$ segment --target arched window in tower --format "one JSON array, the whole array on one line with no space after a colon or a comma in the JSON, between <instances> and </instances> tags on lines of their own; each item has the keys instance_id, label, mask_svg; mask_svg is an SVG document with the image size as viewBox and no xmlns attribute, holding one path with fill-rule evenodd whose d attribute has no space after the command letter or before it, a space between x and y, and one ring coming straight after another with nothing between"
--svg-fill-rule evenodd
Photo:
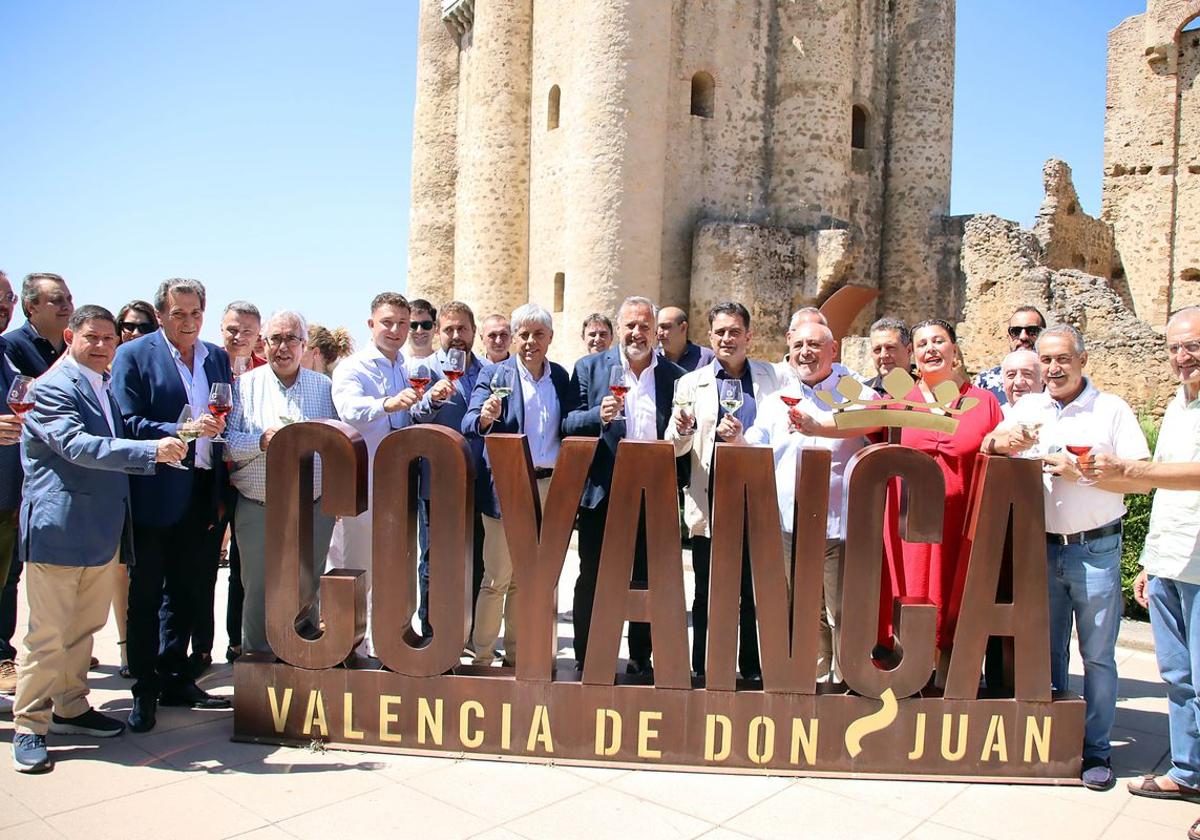
<instances>
[{"instance_id":1,"label":"arched window in tower","mask_svg":"<svg viewBox=\"0 0 1200 840\"><path fill-rule=\"evenodd\" d=\"M712 75L704 71L699 71L692 77L691 86L691 115L711 119L715 112L715 82Z\"/></svg>"},{"instance_id":2,"label":"arched window in tower","mask_svg":"<svg viewBox=\"0 0 1200 840\"><path fill-rule=\"evenodd\" d=\"M553 85L550 89L548 97L548 103L547 130L554 130L559 127L560 117L561 91L559 85Z\"/></svg>"},{"instance_id":3,"label":"arched window in tower","mask_svg":"<svg viewBox=\"0 0 1200 840\"><path fill-rule=\"evenodd\" d=\"M852 110L852 129L851 140L853 149L867 149L867 142L868 116L866 109L861 106L855 105Z\"/></svg>"}]
</instances>

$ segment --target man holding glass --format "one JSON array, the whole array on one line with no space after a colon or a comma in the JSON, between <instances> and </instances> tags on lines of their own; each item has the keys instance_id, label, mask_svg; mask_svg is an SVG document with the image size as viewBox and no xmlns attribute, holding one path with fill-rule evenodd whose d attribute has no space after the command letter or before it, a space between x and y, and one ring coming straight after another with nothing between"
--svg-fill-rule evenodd
<instances>
[{"instance_id":1,"label":"man holding glass","mask_svg":"<svg viewBox=\"0 0 1200 840\"><path fill-rule=\"evenodd\" d=\"M476 664L490 665L494 661L502 614L504 622L504 665L515 666L517 651L515 616L516 585L513 580L512 564L486 449L482 444L482 437L493 432L526 435L541 501L545 502L563 434L562 421L573 405L570 378L564 368L546 358L554 334L551 313L531 302L517 308L512 314L512 355L506 360L481 370L460 428L478 455L475 505L482 516L484 574L475 609L473 639Z\"/></svg>"},{"instance_id":2,"label":"man holding glass","mask_svg":"<svg viewBox=\"0 0 1200 840\"><path fill-rule=\"evenodd\" d=\"M711 544L711 502L714 455L718 442L732 442L755 423L760 405L780 388L779 370L775 365L746 357L752 339L749 311L740 303L726 300L709 310L710 342L716 359L683 377L680 382L681 402L692 404L692 410L681 410L667 429L667 438L675 443L676 455L690 455L690 479L684 502L684 521L692 538L692 559L695 578L695 590L692 614L693 637L692 667L697 676L705 673ZM744 551L741 585L739 670L744 679L761 679L752 580L748 550Z\"/></svg>"},{"instance_id":3,"label":"man holding glass","mask_svg":"<svg viewBox=\"0 0 1200 840\"><path fill-rule=\"evenodd\" d=\"M1083 753L1082 782L1091 790L1107 790L1115 783L1110 764L1110 731L1115 718L1118 678L1114 652L1123 608L1120 567L1122 544L1121 519L1126 510L1121 489L1081 476L1099 453L1109 453L1131 461L1149 458L1147 443L1134 414L1126 402L1114 394L1100 392L1084 375L1087 353L1082 335L1071 325L1058 324L1041 331L1036 344L1046 391L1024 395L1008 417L1011 422L1039 428L1039 447L1043 457L1050 617L1051 677L1054 690L1068 689L1069 646L1073 621L1078 634L1080 655L1084 663L1084 696L1087 707Z\"/></svg>"},{"instance_id":4,"label":"man holding glass","mask_svg":"<svg viewBox=\"0 0 1200 840\"><path fill-rule=\"evenodd\" d=\"M604 352L587 356L577 361L571 381L576 407L563 421L564 436L578 435L600 437L589 473L578 516L580 571L574 590L573 613L576 658L581 669L585 660L601 552L608 511L608 494L620 440L662 440L669 424L674 386L684 371L667 358L658 354L658 311L653 302L643 297L629 297L622 303L617 316L615 345ZM648 623L632 622L629 629L629 658L627 674L651 676L652 641ZM633 587L646 587L647 569L644 520L639 518L632 578Z\"/></svg>"},{"instance_id":5,"label":"man holding glass","mask_svg":"<svg viewBox=\"0 0 1200 840\"><path fill-rule=\"evenodd\" d=\"M227 708L230 701L207 694L195 683L186 654L199 611L206 602L211 610L211 579L216 575L221 538L219 529L221 493L227 481L222 439L224 403L232 378L228 355L221 347L199 340L206 302L205 286L197 280L177 278L160 283L154 301L162 329L139 340L120 345L112 364L113 393L133 437L144 440L184 436L192 441L182 469L161 469L154 475L131 478L133 529L137 562L129 568L130 583L127 634L128 661L134 680L130 730L148 732L156 723L157 704L203 708Z\"/></svg>"}]
</instances>

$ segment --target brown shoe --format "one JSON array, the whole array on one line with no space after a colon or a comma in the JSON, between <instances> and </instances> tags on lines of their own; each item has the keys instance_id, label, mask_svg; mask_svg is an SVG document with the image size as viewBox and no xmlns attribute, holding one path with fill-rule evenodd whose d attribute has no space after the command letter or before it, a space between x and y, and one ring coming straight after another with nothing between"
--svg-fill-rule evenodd
<instances>
[{"instance_id":1,"label":"brown shoe","mask_svg":"<svg viewBox=\"0 0 1200 840\"><path fill-rule=\"evenodd\" d=\"M97 668L100 663L98 658L94 657L90 657L89 670L93 670Z\"/></svg>"},{"instance_id":2,"label":"brown shoe","mask_svg":"<svg viewBox=\"0 0 1200 840\"><path fill-rule=\"evenodd\" d=\"M1135 796L1157 799L1169 799L1193 801L1200 801L1200 790L1176 784L1176 789L1161 787L1157 782L1158 777L1153 774L1148 774L1127 783L1127 789L1129 793Z\"/></svg>"},{"instance_id":3,"label":"brown shoe","mask_svg":"<svg viewBox=\"0 0 1200 840\"><path fill-rule=\"evenodd\" d=\"M0 694L12 695L16 693L17 675L16 663L10 659L0 661Z\"/></svg>"}]
</instances>

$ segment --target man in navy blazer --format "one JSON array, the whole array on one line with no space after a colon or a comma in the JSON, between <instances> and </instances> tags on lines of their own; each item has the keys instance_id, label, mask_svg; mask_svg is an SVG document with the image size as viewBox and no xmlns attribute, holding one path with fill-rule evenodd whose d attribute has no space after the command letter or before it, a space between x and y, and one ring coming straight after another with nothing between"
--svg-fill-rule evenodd
<instances>
[{"instance_id":1,"label":"man in navy blazer","mask_svg":"<svg viewBox=\"0 0 1200 840\"><path fill-rule=\"evenodd\" d=\"M576 363L571 382L576 406L563 420L563 436L594 436L600 438L589 473L578 517L580 573L575 586L573 608L576 658L581 669L585 659L611 483L618 444L623 439L662 440L671 415L674 384L685 372L667 358L657 354L657 310L652 301L642 297L627 297L618 311L615 345L606 352L587 356ZM628 674L650 675L652 646L648 624L638 622L630 624ZM640 517L633 575L633 586L645 586L647 578L644 519ZM613 368L624 369L623 382L629 389L622 401L610 392L610 373ZM623 408L626 419L617 419Z\"/></svg>"},{"instance_id":2,"label":"man in navy blazer","mask_svg":"<svg viewBox=\"0 0 1200 840\"><path fill-rule=\"evenodd\" d=\"M460 428L472 445L488 433L526 434L541 500L544 504L562 438L561 423L573 406L569 377L565 369L545 358L554 334L551 314L537 304L526 304L513 311L511 357L481 370ZM512 566L487 452L484 448L477 463L476 505L482 516L484 532L484 576L476 604L473 640L476 664L492 664L503 612L505 638L504 665L515 665L517 644L513 607L516 591L512 578ZM502 396L503 390L497 391L500 376L505 376L510 393Z\"/></svg>"},{"instance_id":3,"label":"man in navy blazer","mask_svg":"<svg viewBox=\"0 0 1200 840\"><path fill-rule=\"evenodd\" d=\"M26 592L30 609L24 656L19 669L15 709L14 765L18 771L33 772L50 768L44 740L48 732L110 737L122 733L123 724L90 708L86 681L94 634L105 625L109 609L116 552L131 561L128 474L153 475L158 461L178 461L188 452L181 440L166 436L154 441L128 440L121 413L109 392L107 371L119 339L113 314L99 306L85 306L74 312L65 331L68 354L57 367L40 378L34 390L35 405L26 418L23 433L24 492L20 512L20 553L26 569Z\"/></svg>"},{"instance_id":4,"label":"man in navy blazer","mask_svg":"<svg viewBox=\"0 0 1200 840\"><path fill-rule=\"evenodd\" d=\"M192 678L187 653L198 609L211 609L211 581L217 573L221 536L218 526L220 494L227 481L222 446L210 440L224 429L224 420L208 413L209 391L213 382L232 383L230 364L225 349L198 339L203 320L206 293L200 281L185 279L164 280L154 296L162 330L120 347L113 363L114 395L134 437L148 441L178 434L181 409L189 404L196 419L188 430L199 435L190 446L185 470L163 469L156 474L130 480L137 565L131 566L127 640L129 668L135 681L129 726L138 733L154 727L157 704L223 709L230 704L201 690Z\"/></svg>"}]
</instances>

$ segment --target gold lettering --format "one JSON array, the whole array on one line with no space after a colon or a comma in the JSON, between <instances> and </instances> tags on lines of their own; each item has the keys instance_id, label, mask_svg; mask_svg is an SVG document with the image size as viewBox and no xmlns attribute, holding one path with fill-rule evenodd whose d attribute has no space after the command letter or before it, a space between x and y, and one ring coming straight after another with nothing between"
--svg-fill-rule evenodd
<instances>
[{"instance_id":1,"label":"gold lettering","mask_svg":"<svg viewBox=\"0 0 1200 840\"><path fill-rule=\"evenodd\" d=\"M469 717L472 713L481 720L485 717L484 707L477 701L469 700L460 705L459 724L459 739L463 746L469 748L477 748L483 743L484 735L482 728L471 734Z\"/></svg>"},{"instance_id":2,"label":"gold lettering","mask_svg":"<svg viewBox=\"0 0 1200 840\"><path fill-rule=\"evenodd\" d=\"M392 712L392 706L401 704L402 700L400 696L381 694L379 700L379 740L385 742L400 743L402 739L400 732L390 732L390 725L399 721L399 714Z\"/></svg>"},{"instance_id":3,"label":"gold lettering","mask_svg":"<svg viewBox=\"0 0 1200 840\"><path fill-rule=\"evenodd\" d=\"M772 759L774 751L775 725L772 718L760 715L751 720L748 730L748 755L755 764L766 764ZM760 740L763 745L760 751Z\"/></svg>"},{"instance_id":4,"label":"gold lettering","mask_svg":"<svg viewBox=\"0 0 1200 840\"><path fill-rule=\"evenodd\" d=\"M916 715L916 722L914 744L912 751L907 756L909 760L918 760L923 756L924 752L926 736L926 713L921 712Z\"/></svg>"},{"instance_id":5,"label":"gold lettering","mask_svg":"<svg viewBox=\"0 0 1200 840\"><path fill-rule=\"evenodd\" d=\"M707 714L705 729L705 761L724 761L729 757L731 750L731 737L732 727L730 718L724 715L716 714ZM719 725L721 732L721 747L717 750L716 745L717 738L716 730Z\"/></svg>"},{"instance_id":6,"label":"gold lettering","mask_svg":"<svg viewBox=\"0 0 1200 840\"><path fill-rule=\"evenodd\" d=\"M438 746L442 746L443 738L443 698L435 699L432 711L427 698L421 696L418 700L418 744L426 744L427 732L432 735L433 743Z\"/></svg>"},{"instance_id":7,"label":"gold lettering","mask_svg":"<svg viewBox=\"0 0 1200 840\"><path fill-rule=\"evenodd\" d=\"M350 692L344 692L343 717L343 737L348 740L360 740L364 739L365 735L363 731L355 729L353 723L353 694Z\"/></svg>"},{"instance_id":8,"label":"gold lettering","mask_svg":"<svg viewBox=\"0 0 1200 840\"><path fill-rule=\"evenodd\" d=\"M268 699L270 704L273 723L276 733L283 734L292 698L293 688L284 688L282 707L278 703L275 686L267 686Z\"/></svg>"},{"instance_id":9,"label":"gold lettering","mask_svg":"<svg viewBox=\"0 0 1200 840\"><path fill-rule=\"evenodd\" d=\"M950 746L951 731L953 727L953 715L949 713L943 713L941 737L941 753L943 758L948 761L959 761L965 756L969 719L968 714L960 714L957 745L955 750L951 751Z\"/></svg>"},{"instance_id":10,"label":"gold lettering","mask_svg":"<svg viewBox=\"0 0 1200 840\"><path fill-rule=\"evenodd\" d=\"M503 703L501 709L501 746L503 750L511 750L511 714L512 708L510 703Z\"/></svg>"},{"instance_id":11,"label":"gold lettering","mask_svg":"<svg viewBox=\"0 0 1200 840\"><path fill-rule=\"evenodd\" d=\"M1052 718L1048 716L1042 717L1042 726L1039 730L1034 716L1026 716L1026 726L1023 759L1026 763L1033 762L1033 749L1036 741L1039 762L1045 762L1049 760Z\"/></svg>"},{"instance_id":12,"label":"gold lettering","mask_svg":"<svg viewBox=\"0 0 1200 840\"><path fill-rule=\"evenodd\" d=\"M650 739L657 739L659 734L658 729L649 727L651 722L657 722L662 720L662 713L658 711L640 711L639 716L639 724L637 754L639 758L662 758L661 750L649 748Z\"/></svg>"},{"instance_id":13,"label":"gold lettering","mask_svg":"<svg viewBox=\"0 0 1200 840\"><path fill-rule=\"evenodd\" d=\"M803 749L805 762L810 765L815 763L818 739L819 720L815 718L810 719L808 729L805 728L802 719L793 717L790 760L792 764L798 764L801 749Z\"/></svg>"},{"instance_id":14,"label":"gold lettering","mask_svg":"<svg viewBox=\"0 0 1200 840\"><path fill-rule=\"evenodd\" d=\"M619 751L622 737L622 720L620 715L616 710L603 708L596 709L595 756L613 756ZM610 722L611 724L611 740L607 736Z\"/></svg>"},{"instance_id":15,"label":"gold lettering","mask_svg":"<svg viewBox=\"0 0 1200 840\"><path fill-rule=\"evenodd\" d=\"M305 721L302 731L304 735L311 735L314 726L318 727L322 737L328 737L328 732L322 694L321 690L309 691L308 702Z\"/></svg>"},{"instance_id":16,"label":"gold lettering","mask_svg":"<svg viewBox=\"0 0 1200 840\"><path fill-rule=\"evenodd\" d=\"M997 715L992 715L989 721L989 725L981 755L981 761L990 761L993 753L997 755L1000 762L1008 762L1006 739L1006 733L1003 716Z\"/></svg>"},{"instance_id":17,"label":"gold lettering","mask_svg":"<svg viewBox=\"0 0 1200 840\"><path fill-rule=\"evenodd\" d=\"M554 752L551 732L548 718L547 707L543 704L537 704L534 709L527 741L526 752L533 752L535 744L540 743L544 751L550 755Z\"/></svg>"}]
</instances>

